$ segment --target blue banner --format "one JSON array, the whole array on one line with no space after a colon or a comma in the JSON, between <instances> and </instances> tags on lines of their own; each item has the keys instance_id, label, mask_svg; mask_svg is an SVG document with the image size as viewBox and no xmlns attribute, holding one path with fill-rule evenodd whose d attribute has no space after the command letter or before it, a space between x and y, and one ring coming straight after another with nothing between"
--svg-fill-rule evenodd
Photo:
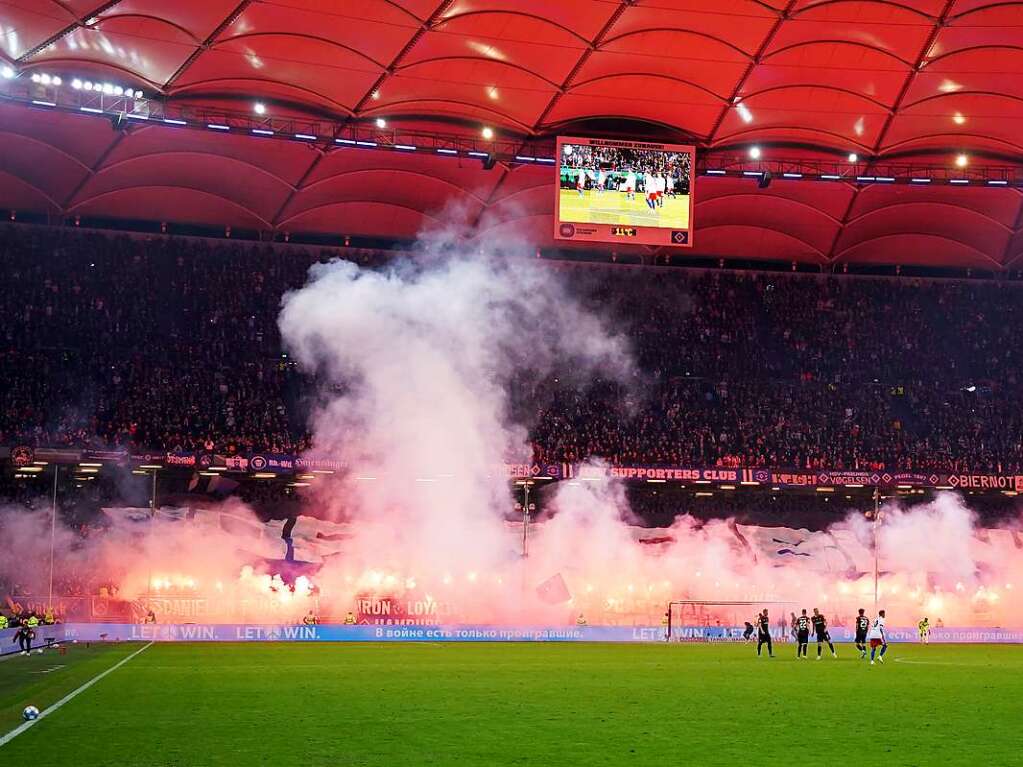
<instances>
[{"instance_id":1,"label":"blue banner","mask_svg":"<svg viewBox=\"0 0 1023 767\"><path fill-rule=\"evenodd\" d=\"M67 640L88 641L146 641L169 642L192 641L273 642L284 641L307 642L381 642L439 641L450 642L645 642L664 641L663 627L612 627L602 626L562 627L432 626L390 625L311 625L213 624L88 624L69 624L65 627Z\"/></svg>"},{"instance_id":2,"label":"blue banner","mask_svg":"<svg viewBox=\"0 0 1023 767\"><path fill-rule=\"evenodd\" d=\"M231 642L508 642L585 642L638 643L665 641L665 627L577 626L527 626L511 627L468 625L462 626L421 626L214 624L130 624L76 623L50 629L63 629L67 640L82 641ZM1023 631L980 627L932 628L929 641L936 643L1023 643ZM672 628L672 641L689 642L714 641L742 641L743 627L721 627L683 626ZM919 640L916 628L893 628L888 631L889 642L914 642ZM852 630L839 627L830 630L835 642L852 642ZM775 641L787 641L792 637L775 635Z\"/></svg>"}]
</instances>

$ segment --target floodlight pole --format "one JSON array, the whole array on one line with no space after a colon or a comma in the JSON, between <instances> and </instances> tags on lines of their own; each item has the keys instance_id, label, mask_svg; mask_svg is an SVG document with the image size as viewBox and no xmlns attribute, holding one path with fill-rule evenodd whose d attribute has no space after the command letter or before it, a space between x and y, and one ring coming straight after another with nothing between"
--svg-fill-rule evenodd
<instances>
[{"instance_id":1,"label":"floodlight pole","mask_svg":"<svg viewBox=\"0 0 1023 767\"><path fill-rule=\"evenodd\" d=\"M54 478L51 511L50 559L49 574L49 581L47 610L52 612L53 596L53 585L55 542L55 526L57 506L57 498L59 470L60 466L54 463Z\"/></svg>"},{"instance_id":2,"label":"floodlight pole","mask_svg":"<svg viewBox=\"0 0 1023 767\"><path fill-rule=\"evenodd\" d=\"M158 469L154 468L150 469L152 476L150 507L150 517L147 547L147 560L149 563L149 571L147 579L147 605L151 610L152 584L152 544L156 511L157 485L157 477Z\"/></svg>"},{"instance_id":3,"label":"floodlight pole","mask_svg":"<svg viewBox=\"0 0 1023 767\"><path fill-rule=\"evenodd\" d=\"M523 484L524 500L523 505L522 528L522 557L526 558L528 555L527 540L529 516L529 480L526 480Z\"/></svg>"},{"instance_id":4,"label":"floodlight pole","mask_svg":"<svg viewBox=\"0 0 1023 767\"><path fill-rule=\"evenodd\" d=\"M874 511L872 528L873 532L874 566L874 611L876 615L878 607L879 577L879 553L878 530L880 522L880 488L875 486L874 493Z\"/></svg>"}]
</instances>

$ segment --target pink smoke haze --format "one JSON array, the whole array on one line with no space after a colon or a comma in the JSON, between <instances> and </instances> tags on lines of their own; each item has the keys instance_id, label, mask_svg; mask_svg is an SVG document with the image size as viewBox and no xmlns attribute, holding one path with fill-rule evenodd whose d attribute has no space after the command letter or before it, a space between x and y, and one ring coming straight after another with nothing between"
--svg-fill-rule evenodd
<instances>
[{"instance_id":1,"label":"pink smoke haze","mask_svg":"<svg viewBox=\"0 0 1023 767\"><path fill-rule=\"evenodd\" d=\"M195 609L191 620L295 621L310 609L339 621L350 611L384 622L398 619L396 612L421 623L565 624L583 617L591 624L658 625L670 600L756 600L774 604L774 617L814 606L848 626L860 606L873 613L873 522L853 511L822 532L736 525L734 521L699 521L682 505L672 527L653 531L635 525L621 483L608 479L562 481L545 503L545 517L528 528L528 557L522 557L522 526L503 466L508 461L529 462L528 424L516 419L508 391L525 368L540 377L565 371L581 384L598 377L638 382L627 343L597 314L570 296L564 274L529 257L529 246L466 245L465 231L430 235L409 261L377 272L341 260L313 267L307 286L285 296L279 322L286 349L317 382L322 396L313 416L315 452L342 456L349 470L317 479L306 499L316 514L300 517L293 533L297 558L321 567L311 578L288 586L273 567L252 567L253 557L282 558L281 522L262 525L237 501L186 518L164 511L154 523L132 521L130 512L111 512L112 533L85 544L58 530L58 571L89 569L112 574L121 596L168 613ZM1023 626L1023 546L1018 529L983 530L960 497L949 493L908 510L887 502L879 528L880 601L893 625L912 625L924 615L947 624ZM6 527L19 561L0 564L7 577L20 577L28 560L38 583L48 563L48 516L18 513ZM753 607L691 613L690 620L733 623L752 618ZM602 475L597 456L588 475ZM174 602L194 597L194 608Z\"/></svg>"}]
</instances>

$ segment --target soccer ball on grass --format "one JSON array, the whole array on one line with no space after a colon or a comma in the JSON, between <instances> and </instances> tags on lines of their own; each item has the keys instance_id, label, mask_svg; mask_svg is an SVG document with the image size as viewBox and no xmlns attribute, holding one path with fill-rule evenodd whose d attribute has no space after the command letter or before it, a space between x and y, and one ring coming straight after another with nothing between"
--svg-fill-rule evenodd
<instances>
[{"instance_id":1,"label":"soccer ball on grass","mask_svg":"<svg viewBox=\"0 0 1023 767\"><path fill-rule=\"evenodd\" d=\"M34 706L30 705L23 710L23 717L26 721L30 721L34 720L38 718L40 713L38 708Z\"/></svg>"}]
</instances>

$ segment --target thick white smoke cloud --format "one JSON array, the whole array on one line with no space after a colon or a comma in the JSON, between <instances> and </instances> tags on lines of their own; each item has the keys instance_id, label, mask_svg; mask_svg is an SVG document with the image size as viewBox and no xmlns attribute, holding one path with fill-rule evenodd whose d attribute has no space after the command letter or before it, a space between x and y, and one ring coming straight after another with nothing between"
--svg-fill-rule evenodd
<instances>
[{"instance_id":1,"label":"thick white smoke cloud","mask_svg":"<svg viewBox=\"0 0 1023 767\"><path fill-rule=\"evenodd\" d=\"M285 344L301 365L324 380L325 401L313 419L315 448L343 456L351 469L343 485L332 487L330 501L356 522L345 563L402 573L402 581L418 578L444 581L445 574L473 572L492 576L514 565L519 554L506 533L504 518L513 510L503 463L532 459L525 426L510 414L509 386L526 368L539 377L557 369L572 371L581 379L599 370L604 377L629 378L631 366L625 343L570 297L560 281L529 257L527 248L513 243L481 250L456 235L429 236L413 258L382 271L370 271L340 260L313 268L308 286L285 297L279 324Z\"/></svg>"}]
</instances>

